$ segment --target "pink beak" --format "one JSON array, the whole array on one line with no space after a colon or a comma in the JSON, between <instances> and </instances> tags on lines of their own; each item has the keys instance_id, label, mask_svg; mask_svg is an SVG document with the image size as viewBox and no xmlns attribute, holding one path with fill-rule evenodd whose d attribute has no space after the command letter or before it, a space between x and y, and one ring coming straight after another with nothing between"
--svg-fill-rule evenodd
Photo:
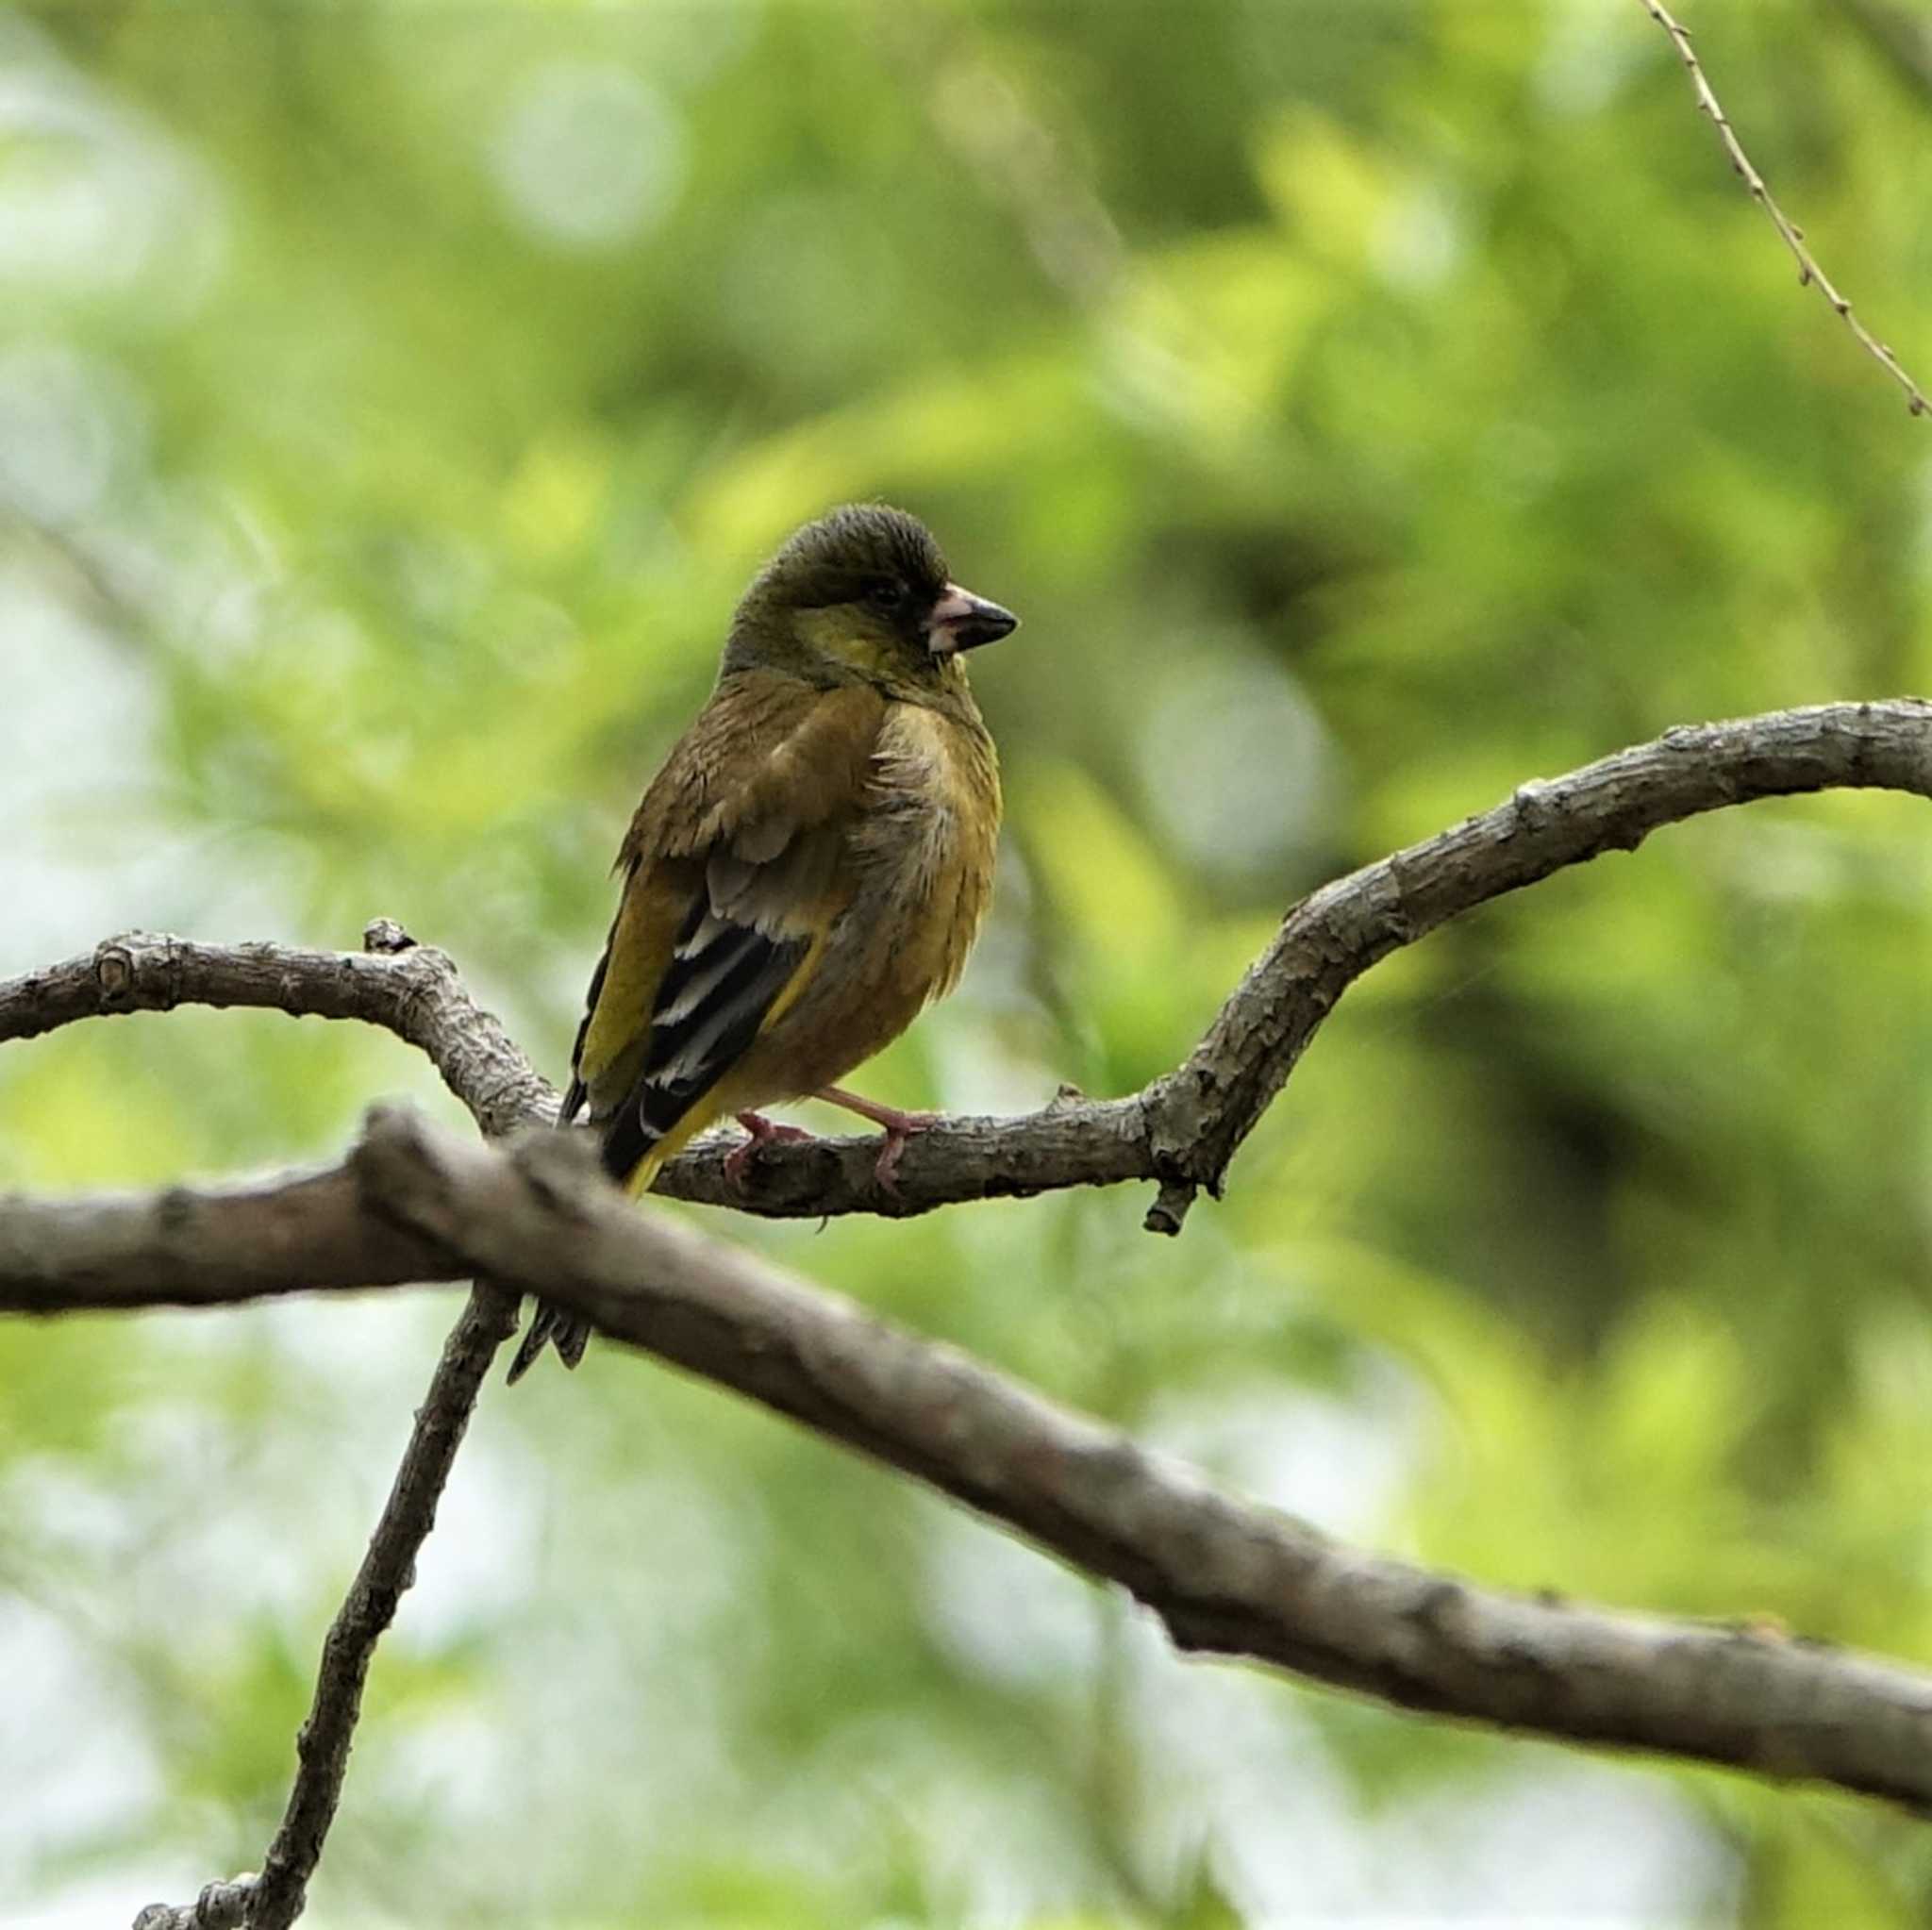
<instances>
[{"instance_id":1,"label":"pink beak","mask_svg":"<svg viewBox=\"0 0 1932 1930\"><path fill-rule=\"evenodd\" d=\"M1002 607L949 582L931 612L927 624L928 645L936 656L975 648L1008 635L1017 627L1019 619Z\"/></svg>"}]
</instances>

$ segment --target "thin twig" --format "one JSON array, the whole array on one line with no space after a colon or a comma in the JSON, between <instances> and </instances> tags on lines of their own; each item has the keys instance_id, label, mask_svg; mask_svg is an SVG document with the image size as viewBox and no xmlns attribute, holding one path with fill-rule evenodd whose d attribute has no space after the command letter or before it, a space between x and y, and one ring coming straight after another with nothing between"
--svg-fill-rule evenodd
<instances>
[{"instance_id":1,"label":"thin twig","mask_svg":"<svg viewBox=\"0 0 1932 1930\"><path fill-rule=\"evenodd\" d=\"M1889 347L1874 337L1856 314L1850 301L1839 292L1807 247L1801 229L1785 215L1741 145L1693 50L1690 33L1657 0L1638 0L1653 20L1665 31L1692 81L1699 109L1714 125L1734 170L1764 210L1798 263L1800 285L1815 285L1857 341L1905 391L1911 415L1924 416L1932 405Z\"/></svg>"}]
</instances>

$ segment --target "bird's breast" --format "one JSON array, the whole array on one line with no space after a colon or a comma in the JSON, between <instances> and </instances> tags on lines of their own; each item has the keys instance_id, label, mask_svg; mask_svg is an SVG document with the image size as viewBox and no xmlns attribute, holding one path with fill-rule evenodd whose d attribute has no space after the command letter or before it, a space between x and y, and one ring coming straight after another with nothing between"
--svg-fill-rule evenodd
<instances>
[{"instance_id":1,"label":"bird's breast","mask_svg":"<svg viewBox=\"0 0 1932 1930\"><path fill-rule=\"evenodd\" d=\"M928 1001L948 991L960 974L990 900L1000 814L1000 790L992 743L975 714L958 720L919 705L892 704L876 737L865 784L846 829L841 866L843 906L825 934L824 953L807 989L767 1036L764 1058L745 1066L746 1105L808 1091L840 1079L902 1032Z\"/></svg>"},{"instance_id":2,"label":"bird's breast","mask_svg":"<svg viewBox=\"0 0 1932 1930\"><path fill-rule=\"evenodd\" d=\"M933 954L930 996L949 989L963 964L990 895L1001 806L997 767L991 740L975 713L961 719L921 706L899 704L889 711L875 746L865 803L853 844L869 887L860 896L877 896L904 908L908 928L925 939L911 948L922 957Z\"/></svg>"}]
</instances>

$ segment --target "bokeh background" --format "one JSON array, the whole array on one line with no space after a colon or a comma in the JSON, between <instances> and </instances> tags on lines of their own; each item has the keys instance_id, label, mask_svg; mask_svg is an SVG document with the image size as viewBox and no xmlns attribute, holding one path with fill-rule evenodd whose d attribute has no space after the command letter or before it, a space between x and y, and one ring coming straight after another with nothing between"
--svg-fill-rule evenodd
<instances>
[{"instance_id":1,"label":"bokeh background","mask_svg":"<svg viewBox=\"0 0 1932 1930\"><path fill-rule=\"evenodd\" d=\"M764 553L829 502L882 494L928 517L964 577L1026 622L973 667L1009 774L997 917L963 989L861 1078L891 1101L982 1110L1131 1089L1178 1059L1298 893L1545 775L1682 721L1932 685L1932 441L1792 267L1721 158L1667 43L1633 0L1094 0L1079 5L55 4L0 11L0 973L44 964L129 925L349 946L378 913L447 948L544 1066L559 1073L610 901L606 867L639 787L707 690L729 604ZM1932 1663L1932 830L1922 803L1845 795L1711 818L1493 907L1390 960L1346 999L1231 1177L1172 1244L1141 1234L1142 1189L811 1228L713 1223L1332 1530L1488 1580L1685 1614L1755 1617ZM600 1347L579 1373L490 1389L399 1626L385 1645L309 1921L322 1925L1181 1926L1456 1920L1725 1926L1913 1925L1932 1912L1932 1836L1874 1805L1468 1733L1172 1655L1137 1611L927 1495L721 1394ZM37 1930L110 1922L255 1862L279 1811L316 1656L456 1303L448 1293L0 1330L0 1918ZM335 1156L378 1095L456 1113L404 1046L348 1025L192 1011L76 1027L0 1056L0 1185L58 1190L232 1173ZM1829 267L1922 378L1932 366L1932 61L1923 15L1864 4L1685 4L1725 106Z\"/></svg>"}]
</instances>

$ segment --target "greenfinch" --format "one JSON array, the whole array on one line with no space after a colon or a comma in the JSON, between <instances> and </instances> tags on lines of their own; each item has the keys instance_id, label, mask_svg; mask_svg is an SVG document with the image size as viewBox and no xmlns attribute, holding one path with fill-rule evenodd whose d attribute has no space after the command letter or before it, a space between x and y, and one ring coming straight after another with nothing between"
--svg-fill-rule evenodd
<instances>
[{"instance_id":1,"label":"greenfinch","mask_svg":"<svg viewBox=\"0 0 1932 1930\"><path fill-rule=\"evenodd\" d=\"M889 1188L905 1136L922 1121L841 1091L834 1083L893 1040L925 1005L957 983L990 899L1002 804L995 748L969 688L962 654L1013 631L1012 613L956 585L934 538L914 516L880 505L845 506L796 531L754 580L736 609L714 691L643 794L620 852L621 902L589 990L560 1120L588 1116L610 1176L636 1195L649 1189L662 1164L707 1125L734 1115L752 1136L733 1156L733 1177L764 1139L793 1136L755 1108L814 1094L847 1106L887 1128L878 1177ZM580 1320L547 1305L541 1306L509 1373L519 1378L549 1341L575 1366L589 1335Z\"/></svg>"}]
</instances>

